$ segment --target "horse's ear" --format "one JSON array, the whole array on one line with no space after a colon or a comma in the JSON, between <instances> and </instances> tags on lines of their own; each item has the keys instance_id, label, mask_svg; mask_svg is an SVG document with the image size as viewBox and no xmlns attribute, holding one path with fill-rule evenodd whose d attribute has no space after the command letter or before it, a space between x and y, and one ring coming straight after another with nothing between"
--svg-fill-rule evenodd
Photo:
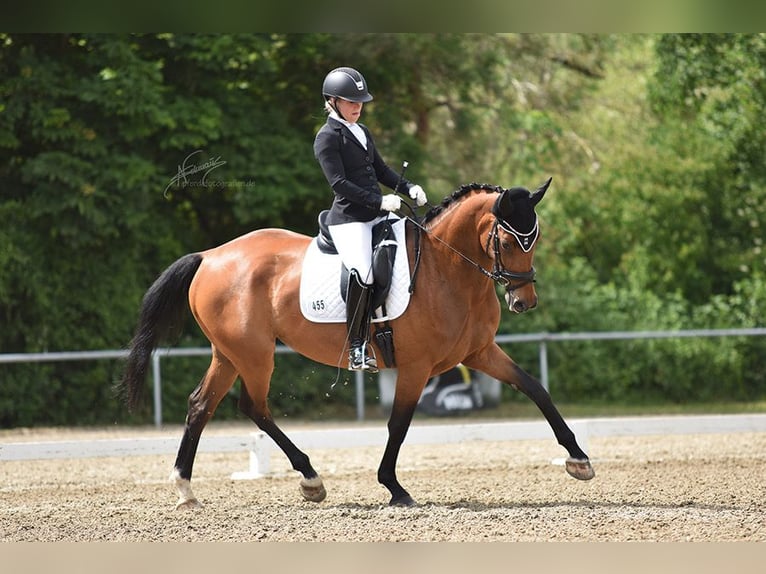
<instances>
[{"instance_id":1,"label":"horse's ear","mask_svg":"<svg viewBox=\"0 0 766 574\"><path fill-rule=\"evenodd\" d=\"M532 194L530 198L532 205L536 205L543 197L549 186L552 181L552 177L551 177Z\"/></svg>"},{"instance_id":2,"label":"horse's ear","mask_svg":"<svg viewBox=\"0 0 766 574\"><path fill-rule=\"evenodd\" d=\"M494 215L502 220L507 220L511 215L513 211L513 202L511 196L510 190L506 189L500 194L493 205L492 212Z\"/></svg>"}]
</instances>

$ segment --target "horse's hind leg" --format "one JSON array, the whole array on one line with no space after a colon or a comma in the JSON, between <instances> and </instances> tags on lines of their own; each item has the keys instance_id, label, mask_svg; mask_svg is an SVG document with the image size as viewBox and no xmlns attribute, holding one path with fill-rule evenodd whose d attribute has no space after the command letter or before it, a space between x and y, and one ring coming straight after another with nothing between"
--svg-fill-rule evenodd
<instances>
[{"instance_id":1,"label":"horse's hind leg","mask_svg":"<svg viewBox=\"0 0 766 574\"><path fill-rule=\"evenodd\" d=\"M242 373L242 387L239 404L240 410L255 422L258 427L262 430L278 445L288 458L293 468L301 473L303 477L300 484L301 494L307 501L320 502L326 498L326 491L321 478L312 466L309 457L299 449L295 445L276 424L268 406L267 397L271 375L273 371L273 354L267 361L253 363L258 365L258 371L251 371L247 373Z\"/></svg>"},{"instance_id":2,"label":"horse's hind leg","mask_svg":"<svg viewBox=\"0 0 766 574\"><path fill-rule=\"evenodd\" d=\"M179 498L176 509L188 509L202 506L193 494L190 484L193 466L201 434L205 426L212 416L218 405L233 384L237 376L237 371L228 359L219 354L214 347L211 363L206 373L196 388L189 397L188 404L188 412L184 431L179 448L171 479L175 484L179 494Z\"/></svg>"}]
</instances>

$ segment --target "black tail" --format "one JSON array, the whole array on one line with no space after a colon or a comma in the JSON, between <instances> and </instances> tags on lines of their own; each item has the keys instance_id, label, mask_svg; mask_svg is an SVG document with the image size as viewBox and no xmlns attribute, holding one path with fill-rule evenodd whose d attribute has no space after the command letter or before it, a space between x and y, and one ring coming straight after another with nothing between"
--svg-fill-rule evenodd
<instances>
[{"instance_id":1,"label":"black tail","mask_svg":"<svg viewBox=\"0 0 766 574\"><path fill-rule=\"evenodd\" d=\"M122 379L118 384L118 391L124 398L130 410L138 406L141 400L152 352L160 343L180 334L187 308L188 293L191 282L203 259L199 253L193 253L181 257L163 272L144 295L136 332L129 346L130 352Z\"/></svg>"}]
</instances>

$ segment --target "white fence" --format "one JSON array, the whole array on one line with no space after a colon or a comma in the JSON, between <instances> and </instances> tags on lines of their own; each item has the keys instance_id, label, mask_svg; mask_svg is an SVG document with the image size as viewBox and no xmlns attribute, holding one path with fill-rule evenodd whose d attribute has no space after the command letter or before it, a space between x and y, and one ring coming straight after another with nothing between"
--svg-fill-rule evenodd
<instances>
[{"instance_id":1,"label":"white fence","mask_svg":"<svg viewBox=\"0 0 766 574\"><path fill-rule=\"evenodd\" d=\"M539 352L540 380L545 388L549 389L547 346L548 342L647 339L747 336L766 336L766 328L760 328L683 330L675 331L624 331L602 332L556 333L512 334L496 335L496 342L501 344L510 343L538 343ZM128 350L104 350L100 351L57 352L0 354L0 364L117 359L126 359ZM152 356L152 366L154 421L157 428L162 425L162 403L161 358L200 356L208 356L212 353L209 347L200 348L162 348L155 350ZM356 373L355 383L357 419L364 420L364 378L362 373ZM276 353L295 353L288 347L277 344Z\"/></svg>"}]
</instances>

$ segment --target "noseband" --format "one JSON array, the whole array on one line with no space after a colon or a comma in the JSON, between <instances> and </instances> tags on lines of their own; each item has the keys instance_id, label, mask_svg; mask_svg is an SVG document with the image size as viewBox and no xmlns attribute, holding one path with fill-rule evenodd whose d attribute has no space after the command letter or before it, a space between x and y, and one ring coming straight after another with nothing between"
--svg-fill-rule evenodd
<instances>
[{"instance_id":1,"label":"noseband","mask_svg":"<svg viewBox=\"0 0 766 574\"><path fill-rule=\"evenodd\" d=\"M502 263L500 251L500 241L498 227L514 236L523 251L528 252L536 242L539 230L536 218L532 232L525 234L516 230L506 222L496 217L492 230L488 238L488 243L492 243L494 255L494 262L492 271L488 272L482 269L490 278L508 291L511 292L535 281L536 272L533 265L529 271L523 272L518 272L507 270Z\"/></svg>"}]
</instances>

